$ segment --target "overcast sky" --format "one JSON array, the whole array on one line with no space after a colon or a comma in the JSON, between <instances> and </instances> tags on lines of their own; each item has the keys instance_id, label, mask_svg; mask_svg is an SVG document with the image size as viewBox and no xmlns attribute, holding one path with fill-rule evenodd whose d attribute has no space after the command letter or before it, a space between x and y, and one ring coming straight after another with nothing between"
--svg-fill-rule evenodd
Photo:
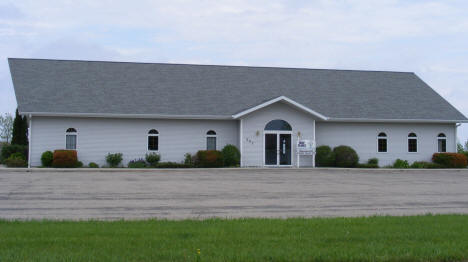
<instances>
[{"instance_id":1,"label":"overcast sky","mask_svg":"<svg viewBox=\"0 0 468 262\"><path fill-rule=\"evenodd\" d=\"M0 112L14 112L16 104L7 62L7 57L159 62L323 68L404 71L413 71L463 113L468 116L468 48L468 1L383 0L289 1L219 1L150 1L82 0L78 1L28 0L0 0ZM463 125L459 130L459 138L464 141L468 138L468 125Z\"/></svg>"}]
</instances>

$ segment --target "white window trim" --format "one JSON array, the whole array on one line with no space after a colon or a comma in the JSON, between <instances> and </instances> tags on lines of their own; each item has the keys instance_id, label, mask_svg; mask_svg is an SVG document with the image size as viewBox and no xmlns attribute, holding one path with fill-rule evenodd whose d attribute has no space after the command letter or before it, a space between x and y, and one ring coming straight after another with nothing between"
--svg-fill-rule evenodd
<instances>
[{"instance_id":1,"label":"white window trim","mask_svg":"<svg viewBox=\"0 0 468 262\"><path fill-rule=\"evenodd\" d=\"M437 137L436 150L439 153L446 153L447 151L447 138L445 134L446 133L439 133ZM439 149L439 140L445 140L445 144L446 142L445 147L446 147L445 150L446 148L445 152L441 152ZM445 136L443 137L439 137L439 134L443 134Z\"/></svg>"},{"instance_id":2,"label":"white window trim","mask_svg":"<svg viewBox=\"0 0 468 262\"><path fill-rule=\"evenodd\" d=\"M388 135L386 136L379 136L380 133L384 133L387 134L387 132L384 132L382 131L377 133L376 148L376 152L379 154L388 154L389 149L388 151L389 142ZM379 149L379 139L385 139L387 143L386 151L384 152L380 152Z\"/></svg>"},{"instance_id":3,"label":"white window trim","mask_svg":"<svg viewBox=\"0 0 468 262\"><path fill-rule=\"evenodd\" d=\"M217 132L212 129L208 130L205 134L206 134L205 142L206 142L206 146L205 147L207 151L208 149L208 138L215 138L215 149L213 150L217 150L218 145L217 136ZM215 132L214 136L213 134L207 134L210 130L211 131Z\"/></svg>"},{"instance_id":4,"label":"white window trim","mask_svg":"<svg viewBox=\"0 0 468 262\"><path fill-rule=\"evenodd\" d=\"M65 150L78 150L78 132L76 128L72 128L76 130L73 132L67 132L66 130L65 135ZM74 135L75 137L75 149L67 149L67 135ZM65 129L67 130L70 128Z\"/></svg>"},{"instance_id":5,"label":"white window trim","mask_svg":"<svg viewBox=\"0 0 468 262\"><path fill-rule=\"evenodd\" d=\"M146 145L146 150L149 152L159 152L159 144L160 140L159 137L159 131L156 129L154 129L155 130L158 132L158 134L147 134ZM156 150L150 150L149 147L149 137L158 137L158 149ZM150 131L153 130L153 128L152 130L151 128Z\"/></svg>"},{"instance_id":6,"label":"white window trim","mask_svg":"<svg viewBox=\"0 0 468 262\"><path fill-rule=\"evenodd\" d=\"M407 143L406 145L407 149L407 153L411 154L415 154L419 153L419 143L417 133L413 132L410 132L407 137ZM411 139L415 139L416 141L416 151L414 152L410 152L409 149L409 140ZM416 137L410 137L409 134L410 134L412 133L416 134Z\"/></svg>"}]
</instances>

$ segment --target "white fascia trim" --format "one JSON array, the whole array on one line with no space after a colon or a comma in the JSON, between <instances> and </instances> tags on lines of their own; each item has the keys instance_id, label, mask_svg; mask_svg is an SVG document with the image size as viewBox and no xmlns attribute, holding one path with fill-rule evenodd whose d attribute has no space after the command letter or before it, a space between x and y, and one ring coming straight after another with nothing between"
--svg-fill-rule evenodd
<instances>
[{"instance_id":1,"label":"white fascia trim","mask_svg":"<svg viewBox=\"0 0 468 262\"><path fill-rule=\"evenodd\" d=\"M333 122L382 122L403 123L468 123L468 120L451 120L429 119L381 119L361 118L328 118L328 121Z\"/></svg>"},{"instance_id":2,"label":"white fascia trim","mask_svg":"<svg viewBox=\"0 0 468 262\"><path fill-rule=\"evenodd\" d=\"M296 102L291 99L284 96L279 96L281 97L278 97L258 105L254 107L248 109L232 116L234 119L238 119L238 118L255 111L275 103L281 101L287 102L288 103L298 108L315 116L322 120L327 120L329 119L325 116L307 107Z\"/></svg>"},{"instance_id":3,"label":"white fascia trim","mask_svg":"<svg viewBox=\"0 0 468 262\"><path fill-rule=\"evenodd\" d=\"M50 117L80 117L103 118L128 118L151 119L196 119L219 120L232 120L232 116L214 115L174 115L152 114L123 114L101 113L61 113L39 112L21 112L21 115L45 116Z\"/></svg>"}]
</instances>

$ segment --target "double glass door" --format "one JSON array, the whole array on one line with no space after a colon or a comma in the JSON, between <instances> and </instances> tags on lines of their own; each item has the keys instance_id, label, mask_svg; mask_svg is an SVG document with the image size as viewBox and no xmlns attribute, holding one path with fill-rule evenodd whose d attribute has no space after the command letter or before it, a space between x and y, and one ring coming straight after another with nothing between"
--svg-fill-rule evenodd
<instances>
[{"instance_id":1,"label":"double glass door","mask_svg":"<svg viewBox=\"0 0 468 262\"><path fill-rule=\"evenodd\" d=\"M265 141L264 146L265 154L265 165L272 166L291 166L291 158L292 154L291 149L291 133L277 132L272 132L270 133L265 133Z\"/></svg>"}]
</instances>

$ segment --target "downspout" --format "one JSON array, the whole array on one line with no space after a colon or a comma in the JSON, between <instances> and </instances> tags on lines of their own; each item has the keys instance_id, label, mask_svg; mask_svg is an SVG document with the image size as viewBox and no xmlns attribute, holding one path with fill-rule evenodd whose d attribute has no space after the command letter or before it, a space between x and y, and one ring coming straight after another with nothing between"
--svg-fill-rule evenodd
<instances>
[{"instance_id":1,"label":"downspout","mask_svg":"<svg viewBox=\"0 0 468 262\"><path fill-rule=\"evenodd\" d=\"M458 136L457 138L458 133L457 130L460 125L461 127L461 123L456 123L455 126L455 148L454 152L457 153L458 149L457 147L458 141Z\"/></svg>"},{"instance_id":2,"label":"downspout","mask_svg":"<svg viewBox=\"0 0 468 262\"><path fill-rule=\"evenodd\" d=\"M243 167L243 149L244 151L243 146L243 120L241 117L240 122L240 128L239 135L240 143L239 141L240 151L240 167Z\"/></svg>"},{"instance_id":3,"label":"downspout","mask_svg":"<svg viewBox=\"0 0 468 262\"><path fill-rule=\"evenodd\" d=\"M317 145L316 142L316 120L313 120L313 141L314 151L312 155L312 167L315 168L315 159L316 151L315 153Z\"/></svg>"},{"instance_id":4,"label":"downspout","mask_svg":"<svg viewBox=\"0 0 468 262\"><path fill-rule=\"evenodd\" d=\"M29 120L28 137L28 144L29 142L28 149L28 168L31 168L31 159L32 141L32 116L33 115L29 114Z\"/></svg>"}]
</instances>

